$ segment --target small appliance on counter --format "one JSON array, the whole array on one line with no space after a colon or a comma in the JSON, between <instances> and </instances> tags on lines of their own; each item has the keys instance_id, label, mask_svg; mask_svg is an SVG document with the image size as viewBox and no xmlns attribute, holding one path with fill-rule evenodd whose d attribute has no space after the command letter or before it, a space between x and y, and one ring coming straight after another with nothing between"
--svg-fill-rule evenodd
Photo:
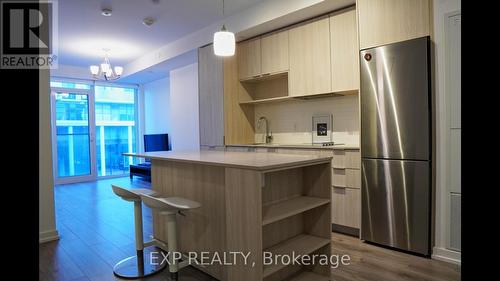
<instances>
[{"instance_id":1,"label":"small appliance on counter","mask_svg":"<svg viewBox=\"0 0 500 281\"><path fill-rule=\"evenodd\" d=\"M330 143L333 145L332 136L332 120L333 118L331 114L315 114L312 118L312 141L313 145L317 144Z\"/></svg>"}]
</instances>

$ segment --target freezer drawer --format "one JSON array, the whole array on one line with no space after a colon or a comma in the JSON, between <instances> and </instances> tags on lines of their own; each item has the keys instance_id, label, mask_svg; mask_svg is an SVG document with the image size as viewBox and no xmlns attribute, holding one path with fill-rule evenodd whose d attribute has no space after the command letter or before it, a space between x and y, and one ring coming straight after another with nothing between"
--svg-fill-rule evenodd
<instances>
[{"instance_id":1,"label":"freezer drawer","mask_svg":"<svg viewBox=\"0 0 500 281\"><path fill-rule=\"evenodd\" d=\"M428 38L426 37L361 51L360 58L361 92L360 96L361 110L361 149L363 158L376 158L418 160L430 160L430 116L428 48Z\"/></svg>"},{"instance_id":2,"label":"freezer drawer","mask_svg":"<svg viewBox=\"0 0 500 281\"><path fill-rule=\"evenodd\" d=\"M410 161L367 159L362 159L362 187L361 191L362 205L361 238L365 240L426 255L430 254L430 162L426 161Z\"/></svg>"}]
</instances>

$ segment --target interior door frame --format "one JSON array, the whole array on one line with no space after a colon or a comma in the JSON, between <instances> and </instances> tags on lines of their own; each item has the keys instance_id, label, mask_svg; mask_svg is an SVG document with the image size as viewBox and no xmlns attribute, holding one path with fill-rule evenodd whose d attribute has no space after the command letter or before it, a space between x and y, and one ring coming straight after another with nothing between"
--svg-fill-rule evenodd
<instances>
[{"instance_id":1,"label":"interior door frame","mask_svg":"<svg viewBox=\"0 0 500 281\"><path fill-rule=\"evenodd\" d=\"M64 184L97 180L96 150L95 137L95 111L94 88L92 84L89 89L76 89L55 87L51 87L51 126L52 144L54 183L56 184ZM89 149L90 175L85 175L77 176L59 177L58 174L57 146L56 113L56 106L55 93L64 92L87 95L88 103L88 112L89 134Z\"/></svg>"}]
</instances>

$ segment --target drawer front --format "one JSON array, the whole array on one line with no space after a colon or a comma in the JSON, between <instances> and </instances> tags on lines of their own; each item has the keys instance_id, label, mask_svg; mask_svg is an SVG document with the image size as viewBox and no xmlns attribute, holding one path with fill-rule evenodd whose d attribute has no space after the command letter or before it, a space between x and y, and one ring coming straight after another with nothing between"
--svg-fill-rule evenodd
<instances>
[{"instance_id":1,"label":"drawer front","mask_svg":"<svg viewBox=\"0 0 500 281\"><path fill-rule=\"evenodd\" d=\"M360 189L342 188L337 188L333 187L332 190L332 223L345 226L356 228L360 228Z\"/></svg>"},{"instance_id":2,"label":"drawer front","mask_svg":"<svg viewBox=\"0 0 500 281\"><path fill-rule=\"evenodd\" d=\"M361 165L361 158L360 151L358 150L345 150L345 166L346 168L355 169L360 169Z\"/></svg>"},{"instance_id":3,"label":"drawer front","mask_svg":"<svg viewBox=\"0 0 500 281\"><path fill-rule=\"evenodd\" d=\"M333 154L333 159L332 166L335 168L345 168L345 159L346 155L345 150L334 150Z\"/></svg>"},{"instance_id":4,"label":"drawer front","mask_svg":"<svg viewBox=\"0 0 500 281\"><path fill-rule=\"evenodd\" d=\"M332 171L332 185L336 187L346 187L346 170L344 169L337 169L333 168Z\"/></svg>"},{"instance_id":5,"label":"drawer front","mask_svg":"<svg viewBox=\"0 0 500 281\"><path fill-rule=\"evenodd\" d=\"M358 169L346 169L345 172L345 179L346 187L360 189L361 187L361 171Z\"/></svg>"}]
</instances>

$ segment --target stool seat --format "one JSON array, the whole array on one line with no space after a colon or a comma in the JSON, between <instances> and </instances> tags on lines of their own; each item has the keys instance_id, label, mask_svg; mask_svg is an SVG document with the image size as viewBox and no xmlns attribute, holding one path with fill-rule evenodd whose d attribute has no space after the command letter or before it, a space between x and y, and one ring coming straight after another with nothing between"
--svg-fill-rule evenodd
<instances>
[{"instance_id":1,"label":"stool seat","mask_svg":"<svg viewBox=\"0 0 500 281\"><path fill-rule=\"evenodd\" d=\"M152 208L157 209L160 211L177 211L188 210L197 208L201 207L201 204L195 201L190 200L185 198L177 197L173 197L161 198L153 197L148 194L141 194L142 200L144 204Z\"/></svg>"},{"instance_id":2,"label":"stool seat","mask_svg":"<svg viewBox=\"0 0 500 281\"><path fill-rule=\"evenodd\" d=\"M149 189L141 188L135 188L127 189L129 188L124 188L114 185L112 185L113 192L118 196L127 201L141 201L141 195L144 195L142 194L153 196L157 194L155 191Z\"/></svg>"}]
</instances>

